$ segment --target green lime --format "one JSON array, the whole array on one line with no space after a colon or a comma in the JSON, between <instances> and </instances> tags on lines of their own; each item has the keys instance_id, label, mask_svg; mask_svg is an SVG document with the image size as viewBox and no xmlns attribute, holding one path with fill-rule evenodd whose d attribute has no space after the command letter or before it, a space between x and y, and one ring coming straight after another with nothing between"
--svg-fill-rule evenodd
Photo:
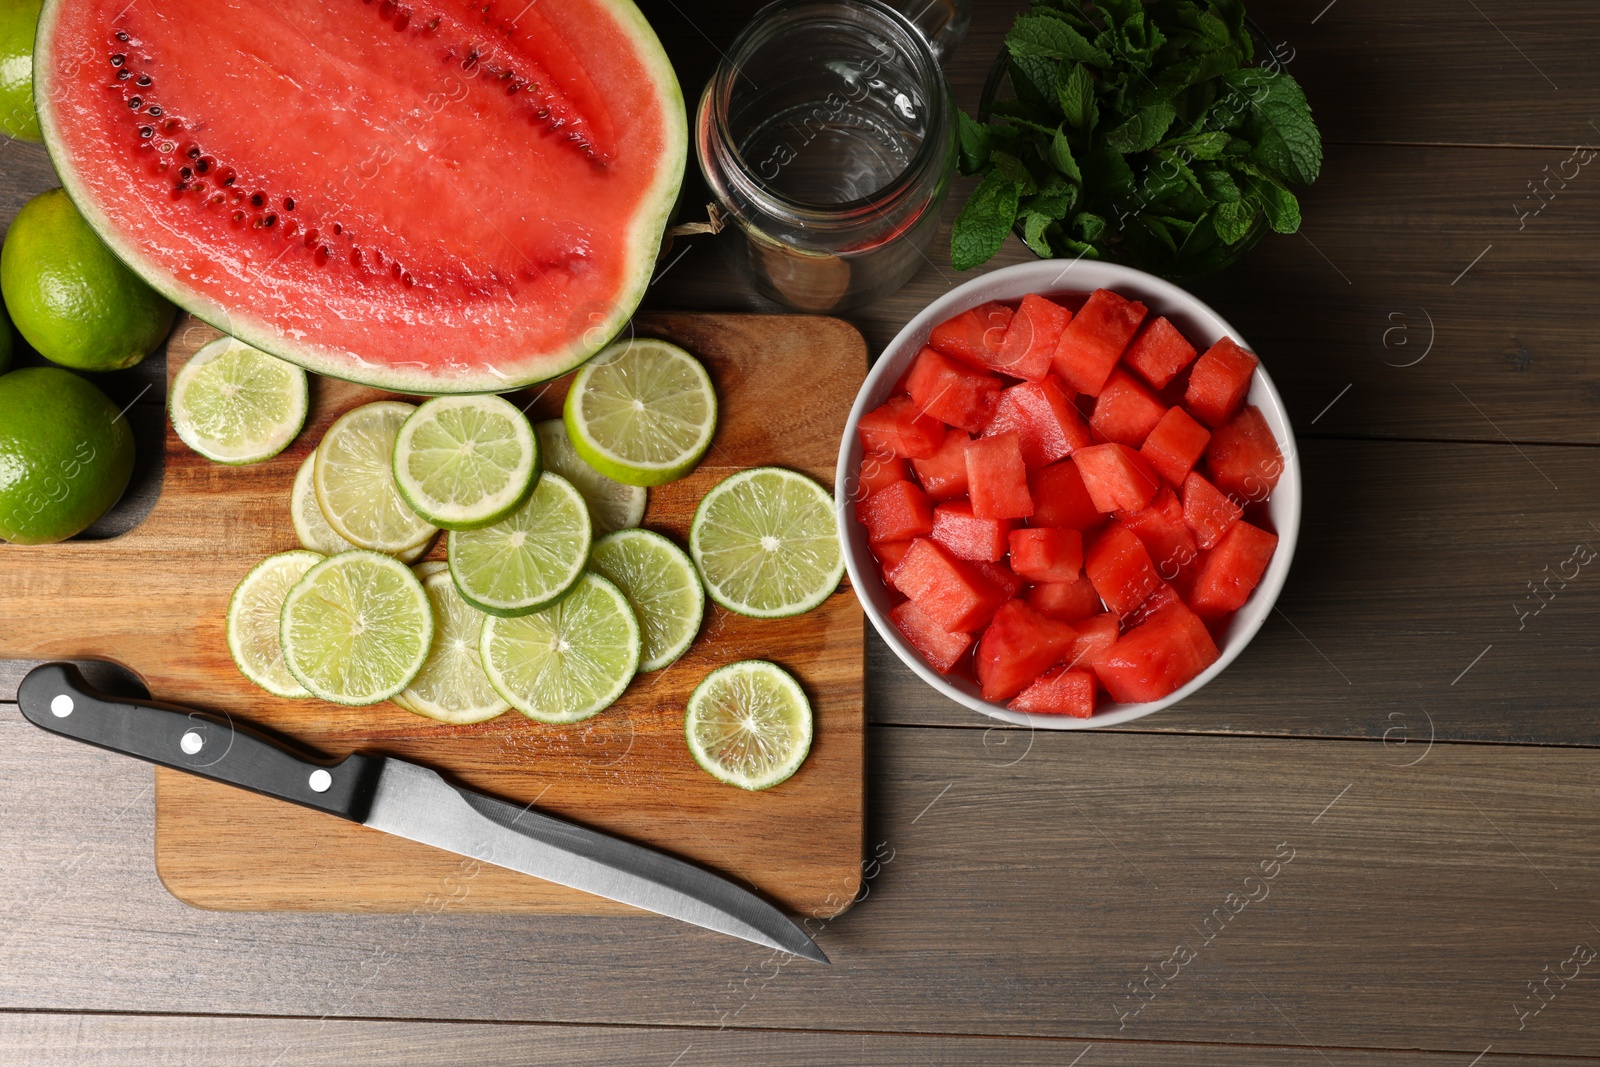
<instances>
[{"instance_id":1,"label":"green lime","mask_svg":"<svg viewBox=\"0 0 1600 1067\"><path fill-rule=\"evenodd\" d=\"M480 655L481 631L486 617L464 601L447 572L434 571L426 577L419 573L433 609L434 635L429 655L422 668L405 691L393 700L408 711L452 724L469 724L485 721L506 712L510 706L494 689L483 669Z\"/></svg>"},{"instance_id":2,"label":"green lime","mask_svg":"<svg viewBox=\"0 0 1600 1067\"><path fill-rule=\"evenodd\" d=\"M247 679L268 692L281 697L305 697L311 695L290 673L283 660L281 640L281 613L286 594L310 569L325 558L314 551L295 550L271 556L252 569L238 585L230 601L226 622L226 634L229 650L238 668Z\"/></svg>"},{"instance_id":3,"label":"green lime","mask_svg":"<svg viewBox=\"0 0 1600 1067\"><path fill-rule=\"evenodd\" d=\"M42 140L33 98L32 86L34 41L41 5L40 0L11 0L0 7L0 131L7 136L37 143Z\"/></svg>"},{"instance_id":4,"label":"green lime","mask_svg":"<svg viewBox=\"0 0 1600 1067\"><path fill-rule=\"evenodd\" d=\"M691 645L703 620L705 595L692 561L677 545L658 533L640 529L627 529L610 534L595 543L590 562L591 568L614 583L623 592L639 621L643 643L640 672L660 670L679 658Z\"/></svg>"},{"instance_id":5,"label":"green lime","mask_svg":"<svg viewBox=\"0 0 1600 1067\"><path fill-rule=\"evenodd\" d=\"M834 591L843 577L844 561L837 534L833 499L824 488L807 476L781 468L767 467L744 470L720 482L703 497L690 528L690 552L713 600L732 611L762 619L797 615L821 605Z\"/></svg>"},{"instance_id":6,"label":"green lime","mask_svg":"<svg viewBox=\"0 0 1600 1067\"><path fill-rule=\"evenodd\" d=\"M395 401L379 401L357 407L338 419L328 430L317 447L313 479L317 500L328 523L339 536L364 548L397 555L433 537L438 529L419 517L404 500L395 483L393 463L394 446L401 427L415 409L411 404Z\"/></svg>"},{"instance_id":7,"label":"green lime","mask_svg":"<svg viewBox=\"0 0 1600 1067\"><path fill-rule=\"evenodd\" d=\"M724 666L710 673L690 695L685 716L685 735L691 755L702 768L720 781L749 790L767 789L790 778L808 755L813 735L813 714L803 690L790 674L767 660L748 660Z\"/></svg>"},{"instance_id":8,"label":"green lime","mask_svg":"<svg viewBox=\"0 0 1600 1067\"><path fill-rule=\"evenodd\" d=\"M0 538L19 544L41 544L64 540L84 530L116 503L129 483L134 463L134 439L125 417L97 387L71 372L53 366L18 369L0 377Z\"/></svg>"},{"instance_id":9,"label":"green lime","mask_svg":"<svg viewBox=\"0 0 1600 1067\"><path fill-rule=\"evenodd\" d=\"M596 535L603 536L617 530L639 526L643 522L648 500L648 489L615 481L601 474L580 457L572 444L562 420L554 419L535 424L543 469L557 474L571 482L588 504Z\"/></svg>"},{"instance_id":10,"label":"green lime","mask_svg":"<svg viewBox=\"0 0 1600 1067\"><path fill-rule=\"evenodd\" d=\"M564 423L578 454L605 477L635 486L656 486L676 480L691 472L710 445L716 426L717 398L708 372L692 355L675 345L655 339L631 339L606 348L578 370L564 404Z\"/></svg>"},{"instance_id":11,"label":"green lime","mask_svg":"<svg viewBox=\"0 0 1600 1067\"><path fill-rule=\"evenodd\" d=\"M641 650L640 629L626 598L613 584L596 574L585 574L569 595L542 611L514 618L489 617L482 626L481 649L483 667L495 689L521 713L545 723L572 723L591 717L612 704L622 694L637 672Z\"/></svg>"},{"instance_id":12,"label":"green lime","mask_svg":"<svg viewBox=\"0 0 1600 1067\"><path fill-rule=\"evenodd\" d=\"M63 192L57 188L38 195L23 206L8 230L0 254L0 292L19 333L42 355L59 364L84 371L110 371L135 365L166 338L174 319L175 307L115 258Z\"/></svg>"},{"instance_id":13,"label":"green lime","mask_svg":"<svg viewBox=\"0 0 1600 1067\"><path fill-rule=\"evenodd\" d=\"M421 583L406 565L388 555L357 549L326 559L310 569L286 594L281 617L282 653L290 674L313 695L325 700L351 705L368 705L387 700L403 691L419 673L430 650L434 628L432 606Z\"/></svg>"},{"instance_id":14,"label":"green lime","mask_svg":"<svg viewBox=\"0 0 1600 1067\"><path fill-rule=\"evenodd\" d=\"M491 396L442 396L427 401L407 418L396 440L393 460L395 481L402 496L417 514L444 529L471 529L487 526L511 513L526 501L540 472L539 444L526 417L503 397Z\"/></svg>"},{"instance_id":15,"label":"green lime","mask_svg":"<svg viewBox=\"0 0 1600 1067\"><path fill-rule=\"evenodd\" d=\"M449 532L448 557L452 575L465 600L483 612L501 616L518 616L537 611L564 596L582 576L592 544L591 522L583 498L571 484L556 474L542 474L532 495L522 507L503 520L482 529Z\"/></svg>"},{"instance_id":16,"label":"green lime","mask_svg":"<svg viewBox=\"0 0 1600 1067\"><path fill-rule=\"evenodd\" d=\"M174 378L169 406L175 432L193 450L213 461L233 465L255 463L276 455L292 442L303 426L310 405L306 371L231 338L223 337L202 346Z\"/></svg>"},{"instance_id":17,"label":"green lime","mask_svg":"<svg viewBox=\"0 0 1600 1067\"><path fill-rule=\"evenodd\" d=\"M0 374L4 374L9 369L13 354L13 343L11 321L3 306L0 306Z\"/></svg>"},{"instance_id":18,"label":"green lime","mask_svg":"<svg viewBox=\"0 0 1600 1067\"><path fill-rule=\"evenodd\" d=\"M359 547L338 534L328 523L317 500L314 484L316 450L312 450L302 462L297 471L291 492L291 520L298 539L306 549L328 556L355 549Z\"/></svg>"}]
</instances>

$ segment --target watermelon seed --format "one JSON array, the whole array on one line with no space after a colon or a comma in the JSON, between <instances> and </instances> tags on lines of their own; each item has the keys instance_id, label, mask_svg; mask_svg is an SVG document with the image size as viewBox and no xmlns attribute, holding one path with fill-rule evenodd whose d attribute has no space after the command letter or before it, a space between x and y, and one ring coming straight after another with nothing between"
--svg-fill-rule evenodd
<instances>
[{"instance_id":1,"label":"watermelon seed","mask_svg":"<svg viewBox=\"0 0 1600 1067\"><path fill-rule=\"evenodd\" d=\"M213 164L212 158L203 156L195 161L195 167L198 173L204 174L208 172Z\"/></svg>"},{"instance_id":2,"label":"watermelon seed","mask_svg":"<svg viewBox=\"0 0 1600 1067\"><path fill-rule=\"evenodd\" d=\"M329 250L327 245L321 245L316 250L313 257L316 265L321 266L326 264L329 258Z\"/></svg>"},{"instance_id":3,"label":"watermelon seed","mask_svg":"<svg viewBox=\"0 0 1600 1067\"><path fill-rule=\"evenodd\" d=\"M187 166L185 166L179 169L179 176L186 182L193 177L193 169Z\"/></svg>"},{"instance_id":4,"label":"watermelon seed","mask_svg":"<svg viewBox=\"0 0 1600 1067\"><path fill-rule=\"evenodd\" d=\"M118 81L123 81L128 79L132 75L129 71L125 69L118 71L116 77Z\"/></svg>"},{"instance_id":5,"label":"watermelon seed","mask_svg":"<svg viewBox=\"0 0 1600 1067\"><path fill-rule=\"evenodd\" d=\"M163 153L170 153L174 151L175 145L169 141L163 141L160 146L160 151Z\"/></svg>"},{"instance_id":6,"label":"watermelon seed","mask_svg":"<svg viewBox=\"0 0 1600 1067\"><path fill-rule=\"evenodd\" d=\"M225 201L224 195L219 192L213 195L208 202L210 206L221 206Z\"/></svg>"},{"instance_id":7,"label":"watermelon seed","mask_svg":"<svg viewBox=\"0 0 1600 1067\"><path fill-rule=\"evenodd\" d=\"M440 24L441 19L437 15L427 23L425 27L425 32L433 32L437 30Z\"/></svg>"},{"instance_id":8,"label":"watermelon seed","mask_svg":"<svg viewBox=\"0 0 1600 1067\"><path fill-rule=\"evenodd\" d=\"M139 130L139 136L143 139L148 139L153 137L154 132L153 128L146 126L142 126Z\"/></svg>"},{"instance_id":9,"label":"watermelon seed","mask_svg":"<svg viewBox=\"0 0 1600 1067\"><path fill-rule=\"evenodd\" d=\"M136 111L142 107L143 103L142 99L136 95L129 99L128 103L131 108Z\"/></svg>"},{"instance_id":10,"label":"watermelon seed","mask_svg":"<svg viewBox=\"0 0 1600 1067\"><path fill-rule=\"evenodd\" d=\"M148 74L140 76L135 83L142 87L147 87L152 84L152 80Z\"/></svg>"},{"instance_id":11,"label":"watermelon seed","mask_svg":"<svg viewBox=\"0 0 1600 1067\"><path fill-rule=\"evenodd\" d=\"M393 279L397 281L401 279L402 275L402 269L397 260L391 263L391 275Z\"/></svg>"},{"instance_id":12,"label":"watermelon seed","mask_svg":"<svg viewBox=\"0 0 1600 1067\"><path fill-rule=\"evenodd\" d=\"M158 117L162 114L162 110L159 105L152 105L147 113L154 117Z\"/></svg>"},{"instance_id":13,"label":"watermelon seed","mask_svg":"<svg viewBox=\"0 0 1600 1067\"><path fill-rule=\"evenodd\" d=\"M236 225L242 225L246 217L245 212L236 210L232 215L231 220Z\"/></svg>"},{"instance_id":14,"label":"watermelon seed","mask_svg":"<svg viewBox=\"0 0 1600 1067\"><path fill-rule=\"evenodd\" d=\"M305 236L305 245L309 248L316 243L320 235L318 229L314 227L307 228Z\"/></svg>"},{"instance_id":15,"label":"watermelon seed","mask_svg":"<svg viewBox=\"0 0 1600 1067\"><path fill-rule=\"evenodd\" d=\"M292 219L286 221L283 230L286 237L292 237L299 233L299 225Z\"/></svg>"},{"instance_id":16,"label":"watermelon seed","mask_svg":"<svg viewBox=\"0 0 1600 1067\"><path fill-rule=\"evenodd\" d=\"M262 193L258 192L251 195L250 200L251 204L256 207L260 207L264 205L264 197Z\"/></svg>"},{"instance_id":17,"label":"watermelon seed","mask_svg":"<svg viewBox=\"0 0 1600 1067\"><path fill-rule=\"evenodd\" d=\"M413 276L409 272L405 272L401 279L404 286L408 288L413 287L415 283Z\"/></svg>"},{"instance_id":18,"label":"watermelon seed","mask_svg":"<svg viewBox=\"0 0 1600 1067\"><path fill-rule=\"evenodd\" d=\"M233 185L237 178L236 172L231 168L226 168L222 173L220 177L221 184L225 186L229 186Z\"/></svg>"},{"instance_id":19,"label":"watermelon seed","mask_svg":"<svg viewBox=\"0 0 1600 1067\"><path fill-rule=\"evenodd\" d=\"M191 159L198 159L201 154L201 149L196 145L192 144L186 149L185 154Z\"/></svg>"},{"instance_id":20,"label":"watermelon seed","mask_svg":"<svg viewBox=\"0 0 1600 1067\"><path fill-rule=\"evenodd\" d=\"M333 232L336 236L343 234L343 228L341 223L335 222L332 227Z\"/></svg>"},{"instance_id":21,"label":"watermelon seed","mask_svg":"<svg viewBox=\"0 0 1600 1067\"><path fill-rule=\"evenodd\" d=\"M113 36L120 42L126 42L130 39L128 34L124 31L119 31Z\"/></svg>"},{"instance_id":22,"label":"watermelon seed","mask_svg":"<svg viewBox=\"0 0 1600 1067\"><path fill-rule=\"evenodd\" d=\"M111 65L114 67L122 67L126 60L126 56L122 53L116 53L110 56Z\"/></svg>"},{"instance_id":23,"label":"watermelon seed","mask_svg":"<svg viewBox=\"0 0 1600 1067\"><path fill-rule=\"evenodd\" d=\"M277 214L269 212L263 218L262 225L266 227L273 227L277 221Z\"/></svg>"},{"instance_id":24,"label":"watermelon seed","mask_svg":"<svg viewBox=\"0 0 1600 1067\"><path fill-rule=\"evenodd\" d=\"M286 197L283 202L284 211L293 211L295 208L295 202L292 197Z\"/></svg>"}]
</instances>

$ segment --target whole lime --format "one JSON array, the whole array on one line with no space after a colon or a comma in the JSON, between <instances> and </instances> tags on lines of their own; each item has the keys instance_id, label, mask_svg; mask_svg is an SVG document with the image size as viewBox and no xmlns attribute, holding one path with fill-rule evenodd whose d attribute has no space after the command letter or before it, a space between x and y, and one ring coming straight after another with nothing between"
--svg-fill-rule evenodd
<instances>
[{"instance_id":1,"label":"whole lime","mask_svg":"<svg viewBox=\"0 0 1600 1067\"><path fill-rule=\"evenodd\" d=\"M31 199L15 217L0 249L0 293L20 333L41 355L59 364L85 371L109 371L135 365L160 343L171 329L176 309L113 255L62 191L56 188Z\"/></svg>"},{"instance_id":2,"label":"whole lime","mask_svg":"<svg viewBox=\"0 0 1600 1067\"><path fill-rule=\"evenodd\" d=\"M13 343L10 319L4 310L3 306L0 306L0 374L4 374L9 368L12 359L13 349Z\"/></svg>"},{"instance_id":3,"label":"whole lime","mask_svg":"<svg viewBox=\"0 0 1600 1067\"><path fill-rule=\"evenodd\" d=\"M5 0L0 6L0 131L11 137L36 142L42 141L32 90L33 45L41 5L40 0Z\"/></svg>"},{"instance_id":4,"label":"whole lime","mask_svg":"<svg viewBox=\"0 0 1600 1067\"><path fill-rule=\"evenodd\" d=\"M42 544L65 540L86 528L116 503L128 485L134 462L133 432L114 404L93 384L71 372L53 367L23 368L0 377L0 537L17 544Z\"/></svg>"}]
</instances>

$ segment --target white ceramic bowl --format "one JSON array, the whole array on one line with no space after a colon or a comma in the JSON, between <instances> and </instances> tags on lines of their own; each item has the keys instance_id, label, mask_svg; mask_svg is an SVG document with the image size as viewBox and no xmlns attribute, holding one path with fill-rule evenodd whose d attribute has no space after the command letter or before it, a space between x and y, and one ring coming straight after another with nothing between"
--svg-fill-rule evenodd
<instances>
[{"instance_id":1,"label":"white ceramic bowl","mask_svg":"<svg viewBox=\"0 0 1600 1067\"><path fill-rule=\"evenodd\" d=\"M1169 697L1150 703L1102 705L1090 719L1019 712L982 699L975 683L963 677L944 677L932 668L887 617L893 603L854 507L863 450L856 427L861 416L884 402L937 323L990 300L1015 300L1027 294L1082 295L1103 287L1144 303L1153 315L1166 315L1201 352L1226 335L1248 349L1247 341L1208 306L1176 285L1133 268L1103 262L1050 260L1019 264L982 275L955 288L925 308L892 341L869 373L846 423L836 474L838 525L851 582L865 611L886 643L920 678L950 699L999 720L1042 729L1080 729L1122 724L1168 707L1200 689L1227 668L1252 639L1273 608L1290 569L1300 525L1302 485L1295 440L1284 405L1264 367L1258 367L1247 402L1260 408L1284 455L1285 468L1267 507L1280 543L1260 583L1220 636L1218 661Z\"/></svg>"}]
</instances>

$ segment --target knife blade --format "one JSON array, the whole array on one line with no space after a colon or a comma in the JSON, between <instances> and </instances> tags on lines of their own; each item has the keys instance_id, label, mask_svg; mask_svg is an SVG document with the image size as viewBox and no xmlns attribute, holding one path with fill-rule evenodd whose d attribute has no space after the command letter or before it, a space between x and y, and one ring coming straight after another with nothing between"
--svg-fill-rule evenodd
<instances>
[{"instance_id":1,"label":"knife blade","mask_svg":"<svg viewBox=\"0 0 1600 1067\"><path fill-rule=\"evenodd\" d=\"M74 664L52 662L33 669L18 686L17 700L25 719L47 731L167 767L301 805L384 832L620 902L822 963L830 961L802 929L758 896L723 877L667 854L540 812L455 785L434 770L397 758L356 753L335 764L320 764L300 756L283 743L225 717L152 701L112 697L91 687Z\"/></svg>"}]
</instances>

